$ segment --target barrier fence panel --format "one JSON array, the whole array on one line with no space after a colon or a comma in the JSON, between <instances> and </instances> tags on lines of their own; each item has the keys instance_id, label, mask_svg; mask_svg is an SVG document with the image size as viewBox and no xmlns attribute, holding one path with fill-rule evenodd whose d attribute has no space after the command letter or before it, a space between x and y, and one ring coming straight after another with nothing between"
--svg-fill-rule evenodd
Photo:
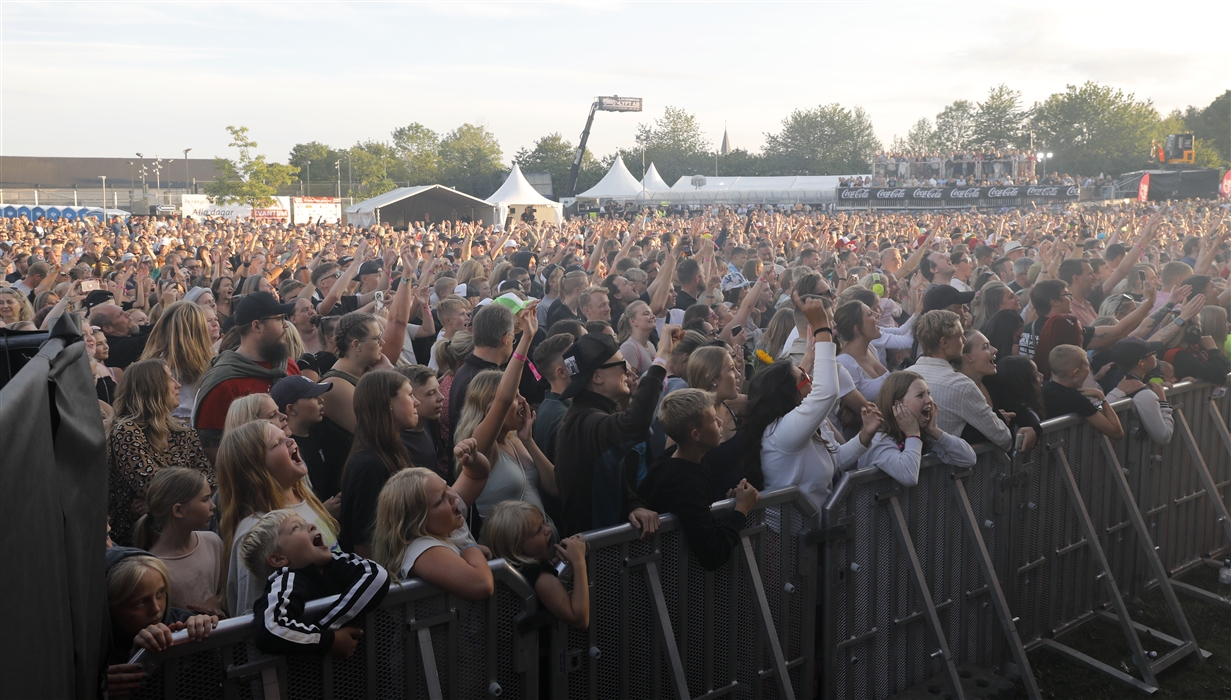
<instances>
[{"instance_id":1,"label":"barrier fence panel","mask_svg":"<svg viewBox=\"0 0 1231 700\"><path fill-rule=\"evenodd\" d=\"M658 533L643 541L638 531L626 525L586 534L591 592L591 627L577 631L558 622L554 631L550 660L551 697L560 698L812 697L816 575L815 548L808 544L815 520L815 508L793 488L763 494L741 533L741 543L727 563L715 572L706 571L689 551L675 517L664 517ZM715 512L732 509L731 500L715 504Z\"/></svg>"},{"instance_id":2,"label":"barrier fence panel","mask_svg":"<svg viewBox=\"0 0 1231 700\"><path fill-rule=\"evenodd\" d=\"M969 674L958 668L959 664L1002 669L1008 653L1020 665L1032 696L1038 694L995 571L1003 538L996 532L1009 526L997 513L996 489L1005 470L1003 458L987 445L978 447L979 461L973 470L957 470L930 459L923 462L916 487L905 488L875 468L844 474L823 510L823 572L821 586L823 689L826 698L884 698L937 677L932 686L945 686L953 697L965 697Z\"/></svg>"},{"instance_id":3,"label":"barrier fence panel","mask_svg":"<svg viewBox=\"0 0 1231 700\"><path fill-rule=\"evenodd\" d=\"M486 601L471 603L461 601L418 579L392 585L380 608L354 624L366 630L354 655L345 661L309 655L295 657L265 656L254 648L252 615L225 620L202 642L176 645L159 654L138 653L131 662L150 665L151 679L133 698L215 698L242 699L421 698L470 697L538 698L538 631L519 632L517 622L535 613L537 597L523 578L499 559L490 564L497 583L495 595ZM306 611L323 611L337 596L312 602Z\"/></svg>"}]
</instances>

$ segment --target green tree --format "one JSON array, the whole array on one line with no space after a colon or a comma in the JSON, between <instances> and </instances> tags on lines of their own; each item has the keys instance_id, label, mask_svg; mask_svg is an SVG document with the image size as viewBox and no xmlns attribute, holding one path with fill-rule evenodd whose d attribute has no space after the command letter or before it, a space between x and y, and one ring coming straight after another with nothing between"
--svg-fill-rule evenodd
<instances>
[{"instance_id":1,"label":"green tree","mask_svg":"<svg viewBox=\"0 0 1231 700\"><path fill-rule=\"evenodd\" d=\"M1054 94L1034 107L1032 123L1037 145L1055 153L1054 167L1055 171L1091 175L1099 173L1117 174L1139 168L1149 155L1152 140L1161 119L1150 101L1139 101L1132 95L1110 87L1088 82L1081 86L1068 85L1065 92Z\"/></svg>"},{"instance_id":2,"label":"green tree","mask_svg":"<svg viewBox=\"0 0 1231 700\"><path fill-rule=\"evenodd\" d=\"M402 165L406 181L413 185L429 185L439 181L441 174L441 140L438 133L416 122L404 127L399 127L392 132L392 144Z\"/></svg>"},{"instance_id":3,"label":"green tree","mask_svg":"<svg viewBox=\"0 0 1231 700\"><path fill-rule=\"evenodd\" d=\"M867 114L859 106L850 111L836 103L807 110L796 110L782 122L782 130L775 134L767 133L764 154L772 171L782 175L833 175L870 172L872 158L881 147Z\"/></svg>"},{"instance_id":4,"label":"green tree","mask_svg":"<svg viewBox=\"0 0 1231 700\"><path fill-rule=\"evenodd\" d=\"M641 142L630 148L618 150L618 155L624 159L625 164L634 163L640 164L643 144L647 164L653 162L666 182L671 182L686 174L702 174L713 171L713 152L709 141L702 131L696 116L681 108L666 106L662 116L649 124L638 124L638 137ZM608 156L608 167L615 158ZM639 167L630 171L639 172Z\"/></svg>"},{"instance_id":5,"label":"green tree","mask_svg":"<svg viewBox=\"0 0 1231 700\"><path fill-rule=\"evenodd\" d=\"M547 172L551 174L554 193L557 197L561 196L566 186L575 154L575 146L556 132L542 137L536 141L533 149L522 148L514 155L514 160L524 172ZM582 192L596 184L605 173L593 153L588 150L583 157L579 173L576 191Z\"/></svg>"},{"instance_id":6,"label":"green tree","mask_svg":"<svg viewBox=\"0 0 1231 700\"><path fill-rule=\"evenodd\" d=\"M1182 117L1187 130L1192 131L1196 138L1196 157L1199 163L1205 162L1211 163L1205 167L1231 167L1227 157L1231 155L1231 90L1227 90L1203 108L1189 106Z\"/></svg>"},{"instance_id":7,"label":"green tree","mask_svg":"<svg viewBox=\"0 0 1231 700\"><path fill-rule=\"evenodd\" d=\"M1002 84L991 89L985 101L978 103L974 121L974 145L988 149L1003 150L1013 148L1020 143L1026 114L1020 105L1021 93Z\"/></svg>"},{"instance_id":8,"label":"green tree","mask_svg":"<svg viewBox=\"0 0 1231 700\"><path fill-rule=\"evenodd\" d=\"M288 164L294 169L293 178L306 183L309 179L309 163L316 168L313 191L306 194L321 193L326 191L322 184L329 182L335 179L334 163L340 159L345 160L347 151L339 150L317 141L306 143L296 144L289 153Z\"/></svg>"},{"instance_id":9,"label":"green tree","mask_svg":"<svg viewBox=\"0 0 1231 700\"><path fill-rule=\"evenodd\" d=\"M493 175L506 169L502 162L503 154L497 139L486 127L465 123L445 135L440 141L439 156L442 164L441 175L444 180L458 184L467 183L460 189L476 194L484 189L488 190L483 196L489 195L499 183L484 182L480 188L478 181L472 187L469 183L479 179L490 179Z\"/></svg>"},{"instance_id":10,"label":"green tree","mask_svg":"<svg viewBox=\"0 0 1231 700\"><path fill-rule=\"evenodd\" d=\"M903 144L907 152L918 153L926 153L936 150L937 133L930 120L921 117L909 130ZM900 150L894 147L895 151Z\"/></svg>"},{"instance_id":11,"label":"green tree","mask_svg":"<svg viewBox=\"0 0 1231 700\"><path fill-rule=\"evenodd\" d=\"M396 188L399 182L406 181L405 164L395 147L385 143L376 141L367 141L356 144L349 151L351 171L357 190L352 196L360 194L367 199ZM344 155L342 166L346 169L347 165ZM344 181L348 174L343 171Z\"/></svg>"},{"instance_id":12,"label":"green tree","mask_svg":"<svg viewBox=\"0 0 1231 700\"><path fill-rule=\"evenodd\" d=\"M962 151L973 147L976 133L976 106L966 100L957 100L943 109L936 117L935 142L937 149L943 151Z\"/></svg>"},{"instance_id":13,"label":"green tree","mask_svg":"<svg viewBox=\"0 0 1231 700\"><path fill-rule=\"evenodd\" d=\"M292 182L295 167L267 161L264 155L252 155L258 144L249 137L247 127L226 126L227 130L231 135L230 147L238 149L238 159L215 158L215 171L221 176L211 182L205 184L205 190L211 202L224 204L235 203L244 203L254 207L269 205L278 187Z\"/></svg>"}]
</instances>

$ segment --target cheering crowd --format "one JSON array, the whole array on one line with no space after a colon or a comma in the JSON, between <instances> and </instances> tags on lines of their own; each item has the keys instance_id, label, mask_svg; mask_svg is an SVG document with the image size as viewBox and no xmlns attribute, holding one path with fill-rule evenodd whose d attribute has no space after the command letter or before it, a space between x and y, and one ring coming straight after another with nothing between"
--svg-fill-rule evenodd
<instances>
[{"instance_id":1,"label":"cheering crowd","mask_svg":"<svg viewBox=\"0 0 1231 700\"><path fill-rule=\"evenodd\" d=\"M268 653L352 654L363 632L349 623L377 605L392 581L419 577L465 600L483 600L495 591L488 560L501 556L533 585L547 611L576 628L590 624L584 532L626 522L650 536L668 511L679 516L689 549L711 571L727 562L760 491L796 486L820 509L841 471L876 467L910 487L926 454L965 468L976 464L972 442L1029 451L1047 418L1074 413L1114 439L1124 434L1111 402L1130 398L1153 440L1165 444L1173 435L1167 388L1182 380L1225 384L1231 368L1227 313L1231 300L1231 227L1224 210L1206 201L1153 206L1121 204L998 212L824 213L712 208L673 218L645 210L632 218L482 226L464 222L418 223L405 230L160 219L96 222L4 220L0 322L10 330L48 329L67 314L82 328L108 444L109 516L107 587L113 638L108 680L112 694L131 692L143 683L142 668L126 664L134 648L165 649L175 629L202 639L221 617L255 614L258 646ZM306 600L344 593L326 615L304 617ZM735 510L716 518L709 504L734 497ZM557 576L560 560L571 565L572 581Z\"/></svg>"}]
</instances>

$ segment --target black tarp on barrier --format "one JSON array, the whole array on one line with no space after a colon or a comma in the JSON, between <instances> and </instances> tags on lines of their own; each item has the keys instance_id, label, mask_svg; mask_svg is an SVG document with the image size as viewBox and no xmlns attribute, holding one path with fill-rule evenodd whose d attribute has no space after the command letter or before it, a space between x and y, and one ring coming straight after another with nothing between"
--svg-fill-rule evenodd
<instances>
[{"instance_id":1,"label":"black tarp on barrier","mask_svg":"<svg viewBox=\"0 0 1231 700\"><path fill-rule=\"evenodd\" d=\"M1126 196L1135 198L1141 178L1147 173L1150 175L1148 200L1153 201L1190 198L1213 198L1217 196L1221 176L1217 169L1189 169L1187 170L1143 170L1123 174L1117 179L1116 186Z\"/></svg>"},{"instance_id":2,"label":"black tarp on barrier","mask_svg":"<svg viewBox=\"0 0 1231 700\"><path fill-rule=\"evenodd\" d=\"M106 525L107 485L104 433L91 373L79 331L68 315L62 317L40 351L0 391L0 542L7 560L0 570L0 614L5 632L0 643L0 698L98 698L107 622L103 564Z\"/></svg>"}]
</instances>

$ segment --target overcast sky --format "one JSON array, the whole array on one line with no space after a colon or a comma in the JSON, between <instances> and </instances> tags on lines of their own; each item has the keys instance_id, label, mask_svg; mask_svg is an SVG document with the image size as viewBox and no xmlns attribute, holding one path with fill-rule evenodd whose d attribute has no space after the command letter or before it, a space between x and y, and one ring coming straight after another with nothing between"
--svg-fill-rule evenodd
<instances>
[{"instance_id":1,"label":"overcast sky","mask_svg":"<svg viewBox=\"0 0 1231 700\"><path fill-rule=\"evenodd\" d=\"M959 2L875 2L690 4L590 2L517 4L476 2L380 4L245 3L25 3L6 0L0 6L2 69L0 153L32 156L181 156L185 147L197 158L228 154L226 125L247 125L267 156L282 161L295 143L317 140L341 148L365 140L387 140L392 128L418 121L442 133L464 122L481 123L497 134L507 163L518 149L555 130L576 144L593 96L615 94L645 98L643 114L599 113L589 145L599 155L632 143L637 123L657 118L668 104L696 114L713 144L728 125L732 147L755 150L793 109L832 103L865 108L885 145L922 116L932 117L954 99L980 100L999 82L1020 90L1026 106L1070 85L1095 80L1152 100L1162 112L1192 104L1204 106L1231 84L1231 47L1216 26L1231 27L1231 3Z\"/></svg>"}]
</instances>

